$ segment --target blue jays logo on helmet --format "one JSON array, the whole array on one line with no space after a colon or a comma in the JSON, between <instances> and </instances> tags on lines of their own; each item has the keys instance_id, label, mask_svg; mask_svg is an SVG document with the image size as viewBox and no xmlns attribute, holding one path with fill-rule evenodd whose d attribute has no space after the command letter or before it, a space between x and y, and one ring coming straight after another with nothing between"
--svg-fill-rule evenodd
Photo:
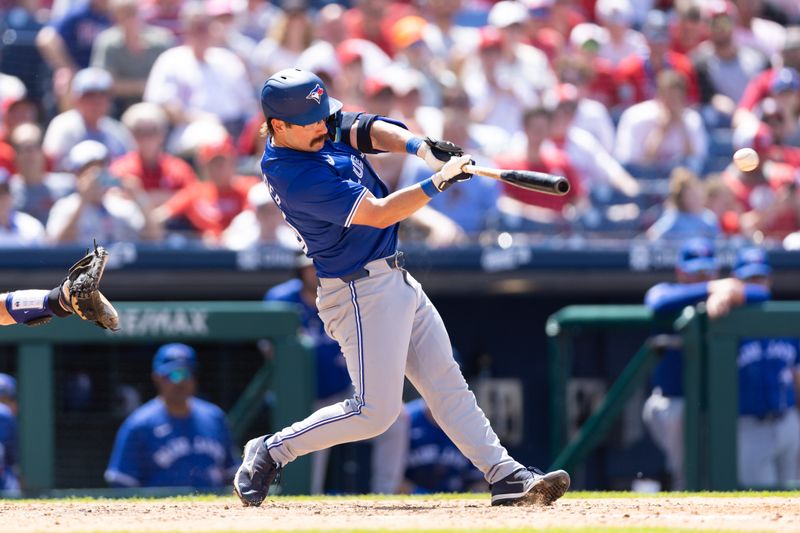
<instances>
[{"instance_id":1,"label":"blue jays logo on helmet","mask_svg":"<svg viewBox=\"0 0 800 533\"><path fill-rule=\"evenodd\" d=\"M342 109L341 102L329 96L323 81L312 72L296 69L285 69L274 74L264 82L261 93L261 105L265 118L276 118L292 124L304 126L323 120Z\"/></svg>"},{"instance_id":2,"label":"blue jays logo on helmet","mask_svg":"<svg viewBox=\"0 0 800 533\"><path fill-rule=\"evenodd\" d=\"M318 83L305 98L308 100L313 100L320 105L321 99L325 92L323 88Z\"/></svg>"}]
</instances>

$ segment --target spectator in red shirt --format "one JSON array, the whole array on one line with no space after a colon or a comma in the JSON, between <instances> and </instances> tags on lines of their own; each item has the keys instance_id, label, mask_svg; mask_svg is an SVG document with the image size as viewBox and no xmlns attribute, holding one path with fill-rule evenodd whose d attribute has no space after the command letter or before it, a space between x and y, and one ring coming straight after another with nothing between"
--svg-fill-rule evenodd
<instances>
[{"instance_id":1,"label":"spectator in red shirt","mask_svg":"<svg viewBox=\"0 0 800 533\"><path fill-rule=\"evenodd\" d=\"M141 182L143 187L148 193L154 205L161 205L178 190L198 180L191 166L181 159L166 153L164 147L168 123L167 116L161 107L155 104L142 102L132 106L122 115L122 123L132 132L137 148L114 161L110 168L112 173L119 176L136 176Z\"/></svg>"},{"instance_id":2,"label":"spectator in red shirt","mask_svg":"<svg viewBox=\"0 0 800 533\"><path fill-rule=\"evenodd\" d=\"M675 4L676 19L670 26L671 42L670 49L678 53L688 55L695 49L695 47L708 38L709 32L707 25L703 19L700 6L693 0L677 0Z\"/></svg>"},{"instance_id":3,"label":"spectator in red shirt","mask_svg":"<svg viewBox=\"0 0 800 533\"><path fill-rule=\"evenodd\" d=\"M653 10L648 13L642 32L646 39L649 52L645 57L631 55L620 63L617 74L620 84L620 99L625 106L654 98L656 93L656 79L659 73L664 70L674 70L682 74L688 82L688 98L690 103L696 103L699 99L698 85L694 69L689 58L669 49L670 41L668 18L666 14L660 11Z\"/></svg>"},{"instance_id":4,"label":"spectator in red shirt","mask_svg":"<svg viewBox=\"0 0 800 533\"><path fill-rule=\"evenodd\" d=\"M499 201L499 208L506 213L523 217L534 222L549 224L561 224L565 222L568 208L585 202L583 187L565 152L554 145L548 138L552 118L551 112L544 108L538 107L524 111L523 124L526 137L526 146L524 154L513 154L501 155L496 158L496 164L501 168L539 171L564 176L570 181L571 187L570 192L564 196L550 196L502 183L502 196Z\"/></svg>"},{"instance_id":5,"label":"spectator in red shirt","mask_svg":"<svg viewBox=\"0 0 800 533\"><path fill-rule=\"evenodd\" d=\"M787 29L785 42L781 53L782 65L766 70L750 81L739 103L733 122L737 126L748 120L754 120L753 112L759 102L770 95L772 85L781 67L788 67L800 71L800 26L795 26Z\"/></svg>"},{"instance_id":6,"label":"spectator in red shirt","mask_svg":"<svg viewBox=\"0 0 800 533\"><path fill-rule=\"evenodd\" d=\"M170 227L180 219L184 219L193 231L199 234L209 243L217 243L219 237L232 221L246 206L249 189L259 182L258 178L235 175L236 166L236 150L230 137L225 137L211 141L206 141L198 147L196 158L202 180L191 183L180 190L156 210L156 219Z\"/></svg>"}]
</instances>

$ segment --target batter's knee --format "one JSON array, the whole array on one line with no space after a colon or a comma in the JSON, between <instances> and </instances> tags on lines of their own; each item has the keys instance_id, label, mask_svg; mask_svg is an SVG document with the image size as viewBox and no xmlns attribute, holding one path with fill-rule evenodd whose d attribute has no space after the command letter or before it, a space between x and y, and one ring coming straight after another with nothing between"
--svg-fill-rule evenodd
<instances>
[{"instance_id":1,"label":"batter's knee","mask_svg":"<svg viewBox=\"0 0 800 533\"><path fill-rule=\"evenodd\" d=\"M388 429L395 423L402 409L402 400L397 402L374 404L367 404L362 407L360 415L366 423L364 427L365 434L362 438L371 438L384 433Z\"/></svg>"}]
</instances>

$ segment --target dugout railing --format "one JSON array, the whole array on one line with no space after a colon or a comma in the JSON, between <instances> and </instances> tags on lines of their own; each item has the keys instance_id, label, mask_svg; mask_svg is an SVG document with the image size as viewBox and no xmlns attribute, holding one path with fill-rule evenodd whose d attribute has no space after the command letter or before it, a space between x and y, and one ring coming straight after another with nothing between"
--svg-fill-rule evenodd
<instances>
[{"instance_id":1,"label":"dugout railing","mask_svg":"<svg viewBox=\"0 0 800 533\"><path fill-rule=\"evenodd\" d=\"M281 302L236 302L114 302L120 314L121 331L113 333L73 317L55 321L38 328L12 327L1 328L0 343L16 345L19 413L19 461L27 495L44 494L54 488L56 452L55 425L56 419L54 346L77 344L132 344L174 342L198 343L255 342L266 339L272 343L274 353L254 375L227 415L235 441L247 438L243 434L261 407L267 389L273 391L275 400L272 419L274 426L283 427L310 414L315 392L314 354L299 332L299 316L292 307ZM307 494L310 489L310 462L307 457L291 463L281 485L282 492L288 494Z\"/></svg>"},{"instance_id":2,"label":"dugout railing","mask_svg":"<svg viewBox=\"0 0 800 533\"><path fill-rule=\"evenodd\" d=\"M735 490L740 488L737 479L738 347L741 337L800 336L800 302L768 302L734 309L727 316L714 320L708 319L703 306L685 308L673 325L676 335L656 335L649 338L629 361L597 407L571 440L567 439L567 419L566 390L576 352L575 339L588 331L607 330L662 330L672 321L657 320L646 307L637 305L615 306L568 306L551 316L546 327L549 345L549 381L551 389L551 450L555 457L550 469L564 468L570 471L584 461L588 455L604 438L635 390L646 383L663 350L680 342L684 352L684 382L685 400L684 437L685 446L684 467L687 490Z\"/></svg>"}]
</instances>

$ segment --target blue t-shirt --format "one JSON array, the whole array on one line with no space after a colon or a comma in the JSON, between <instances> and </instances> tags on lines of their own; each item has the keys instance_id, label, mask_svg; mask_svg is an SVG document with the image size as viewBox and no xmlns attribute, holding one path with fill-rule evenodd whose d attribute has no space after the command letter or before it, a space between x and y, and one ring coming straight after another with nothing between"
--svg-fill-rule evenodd
<instances>
[{"instance_id":1,"label":"blue t-shirt","mask_svg":"<svg viewBox=\"0 0 800 533\"><path fill-rule=\"evenodd\" d=\"M54 28L64 41L67 51L80 70L89 66L93 44L98 34L112 25L110 19L104 14L93 11L91 3L87 3L77 7L69 12L60 20L54 24Z\"/></svg>"},{"instance_id":2,"label":"blue t-shirt","mask_svg":"<svg viewBox=\"0 0 800 533\"><path fill-rule=\"evenodd\" d=\"M0 404L0 490L16 490L19 488L18 481L14 472L14 467L16 463L17 439L17 429L16 420L10 408L4 404Z\"/></svg>"},{"instance_id":3,"label":"blue t-shirt","mask_svg":"<svg viewBox=\"0 0 800 533\"><path fill-rule=\"evenodd\" d=\"M704 282L685 284L664 282L651 287L645 295L645 305L656 314L674 314L680 311L685 307L704 301L708 298L708 282ZM655 369L652 380L653 386L660 388L664 396L673 397L682 397L684 393L683 386L683 372L682 351L675 349L668 349ZM746 284L745 289L745 302L752 303L766 301L771 297L768 289L758 285ZM675 333L672 329L665 331L659 331L655 333Z\"/></svg>"},{"instance_id":4,"label":"blue t-shirt","mask_svg":"<svg viewBox=\"0 0 800 533\"><path fill-rule=\"evenodd\" d=\"M416 493L454 492L462 492L469 489L470 485L483 479L483 475L458 449L439 426L430 420L426 414L424 400L419 399L408 403L405 407L410 423L409 433L410 438L405 478L414 484Z\"/></svg>"},{"instance_id":5,"label":"blue t-shirt","mask_svg":"<svg viewBox=\"0 0 800 533\"><path fill-rule=\"evenodd\" d=\"M197 488L216 488L225 486L232 478L239 464L234 454L231 438L222 410L215 405L197 398L190 398L190 415L185 418L174 418L169 415L162 400L155 397L130 414L119 429L105 477L111 486L124 487L170 487L185 486Z\"/></svg>"},{"instance_id":6,"label":"blue t-shirt","mask_svg":"<svg viewBox=\"0 0 800 533\"><path fill-rule=\"evenodd\" d=\"M276 286L269 290L264 297L264 301L280 301L292 303L297 305L303 331L312 341L315 347L316 363L317 399L327 398L353 386L346 366L346 362L337 342L329 337L324 330L324 325L317 312L316 308L305 302L301 296L302 286L301 279L293 279Z\"/></svg>"},{"instance_id":7,"label":"blue t-shirt","mask_svg":"<svg viewBox=\"0 0 800 533\"><path fill-rule=\"evenodd\" d=\"M356 210L368 190L377 198L386 197L388 191L362 153L342 143L327 141L319 152L306 152L275 146L268 139L261 162L261 168L270 193L282 212L286 221L298 234L304 251L314 262L318 275L323 278L340 277L356 272L368 262L395 254L397 241L397 224L384 229L351 224Z\"/></svg>"},{"instance_id":8,"label":"blue t-shirt","mask_svg":"<svg viewBox=\"0 0 800 533\"><path fill-rule=\"evenodd\" d=\"M796 405L794 386L794 372L798 370L798 338L742 338L737 359L739 371L739 414L762 417L768 414L776 414L783 413Z\"/></svg>"},{"instance_id":9,"label":"blue t-shirt","mask_svg":"<svg viewBox=\"0 0 800 533\"><path fill-rule=\"evenodd\" d=\"M698 214L683 212L673 208L669 208L664 213L651 227L647 233L652 233L654 240L683 240L696 237L704 237L712 240L718 237L721 231L716 215L711 211L707 209Z\"/></svg>"}]
</instances>

